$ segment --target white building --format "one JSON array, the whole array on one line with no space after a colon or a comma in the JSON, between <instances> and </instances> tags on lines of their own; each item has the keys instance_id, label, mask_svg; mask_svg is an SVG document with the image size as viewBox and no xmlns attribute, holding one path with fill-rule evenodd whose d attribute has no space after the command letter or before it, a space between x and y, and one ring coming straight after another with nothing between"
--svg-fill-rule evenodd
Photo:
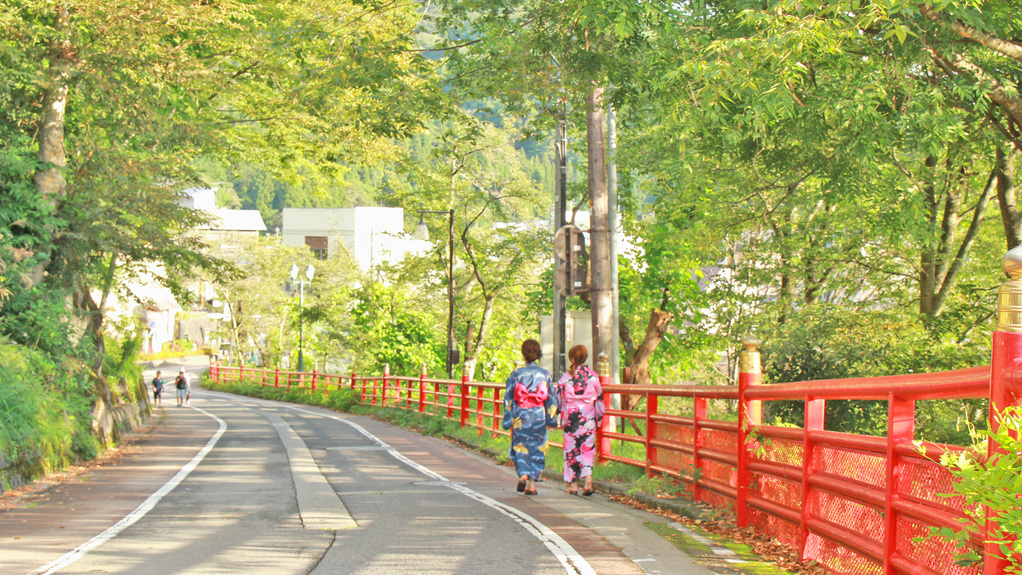
<instances>
[{"instance_id":1,"label":"white building","mask_svg":"<svg viewBox=\"0 0 1022 575\"><path fill-rule=\"evenodd\" d=\"M404 231L404 212L402 208L374 207L356 207L352 208L283 208L282 244L297 246L307 245L318 257L325 258L347 253L364 272L384 263L395 263L401 261L408 252L422 251L422 243L412 239Z\"/></svg>"},{"instance_id":2,"label":"white building","mask_svg":"<svg viewBox=\"0 0 1022 575\"><path fill-rule=\"evenodd\" d=\"M249 236L256 237L267 230L259 210L236 210L217 207L215 201L216 188L190 188L183 191L184 196L178 201L181 206L205 212L210 216L210 223L198 228L204 240L211 245L220 247L222 252L229 252L237 248L238 240L242 237Z\"/></svg>"}]
</instances>

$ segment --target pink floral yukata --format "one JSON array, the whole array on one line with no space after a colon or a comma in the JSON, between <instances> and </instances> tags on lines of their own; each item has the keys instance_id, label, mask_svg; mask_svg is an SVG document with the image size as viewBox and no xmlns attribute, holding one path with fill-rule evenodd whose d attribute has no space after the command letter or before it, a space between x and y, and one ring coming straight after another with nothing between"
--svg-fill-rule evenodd
<instances>
[{"instance_id":1,"label":"pink floral yukata","mask_svg":"<svg viewBox=\"0 0 1022 575\"><path fill-rule=\"evenodd\" d=\"M595 436L598 423L594 401L603 401L602 389L597 375L590 367L582 365L576 369L575 374L565 373L558 382L557 389L560 397L562 424L564 432L564 482L577 482L581 477L591 476L595 453Z\"/></svg>"}]
</instances>

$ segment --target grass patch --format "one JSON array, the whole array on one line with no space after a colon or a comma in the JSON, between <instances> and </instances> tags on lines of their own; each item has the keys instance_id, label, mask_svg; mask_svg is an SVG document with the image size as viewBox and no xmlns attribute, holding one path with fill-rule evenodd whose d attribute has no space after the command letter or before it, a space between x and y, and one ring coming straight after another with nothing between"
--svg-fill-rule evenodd
<instances>
[{"instance_id":1,"label":"grass patch","mask_svg":"<svg viewBox=\"0 0 1022 575\"><path fill-rule=\"evenodd\" d=\"M713 548L698 540L664 523L656 522L646 522L645 526L665 539L699 563L712 568L726 567L729 571L751 575L789 575L793 572L784 569L773 563L766 562L756 554L751 546L720 538L705 532L699 532L700 536L711 541L718 546L726 548L733 552L731 558L738 561L727 561L723 555L714 552ZM688 529L694 529L691 525Z\"/></svg>"}]
</instances>

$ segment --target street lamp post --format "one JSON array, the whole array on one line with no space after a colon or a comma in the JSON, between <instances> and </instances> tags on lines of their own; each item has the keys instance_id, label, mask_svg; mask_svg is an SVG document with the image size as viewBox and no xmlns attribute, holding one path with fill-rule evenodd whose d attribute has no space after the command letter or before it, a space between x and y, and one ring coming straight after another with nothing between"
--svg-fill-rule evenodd
<instances>
[{"instance_id":1,"label":"street lamp post","mask_svg":"<svg viewBox=\"0 0 1022 575\"><path fill-rule=\"evenodd\" d=\"M305 275L308 281L298 279L299 269L296 263L293 263L290 269L290 276L293 282L297 281L299 288L300 305L299 320L299 339L298 372L304 372L303 351L303 319L304 297L304 285L308 283L311 287L311 282L315 273L315 269L311 263L305 268Z\"/></svg>"},{"instance_id":2,"label":"street lamp post","mask_svg":"<svg viewBox=\"0 0 1022 575\"><path fill-rule=\"evenodd\" d=\"M449 305L448 316L448 337L447 346L446 369L448 379L453 378L453 365L456 361L454 357L455 352L454 335L454 289L453 266L454 240L454 209L445 211L418 210L420 220L413 234L416 239L427 240L429 236L428 229L422 216L424 214L445 214L449 215L448 228L448 237L449 241L448 252L448 301Z\"/></svg>"}]
</instances>

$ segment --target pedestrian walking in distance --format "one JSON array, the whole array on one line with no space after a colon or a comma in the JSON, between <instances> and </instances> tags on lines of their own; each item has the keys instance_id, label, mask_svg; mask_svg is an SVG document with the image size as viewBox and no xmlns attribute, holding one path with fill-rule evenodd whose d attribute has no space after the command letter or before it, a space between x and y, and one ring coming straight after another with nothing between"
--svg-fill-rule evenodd
<instances>
[{"instance_id":1,"label":"pedestrian walking in distance","mask_svg":"<svg viewBox=\"0 0 1022 575\"><path fill-rule=\"evenodd\" d=\"M514 464L518 478L517 490L531 496L537 493L535 483L545 467L545 454L548 448L547 427L556 427L558 407L550 373L536 363L542 357L540 344L534 338L523 341L521 352L526 365L514 370L507 379L504 400L503 430L511 430L511 444L509 455Z\"/></svg>"},{"instance_id":2,"label":"pedestrian walking in distance","mask_svg":"<svg viewBox=\"0 0 1022 575\"><path fill-rule=\"evenodd\" d=\"M153 404L162 406L162 395L164 387L164 381L161 376L161 371L158 370L152 382L153 392Z\"/></svg>"},{"instance_id":3,"label":"pedestrian walking in distance","mask_svg":"<svg viewBox=\"0 0 1022 575\"><path fill-rule=\"evenodd\" d=\"M190 405L190 384L187 372L182 367L175 381L175 385L177 392L177 404L179 407L185 405Z\"/></svg>"}]
</instances>

